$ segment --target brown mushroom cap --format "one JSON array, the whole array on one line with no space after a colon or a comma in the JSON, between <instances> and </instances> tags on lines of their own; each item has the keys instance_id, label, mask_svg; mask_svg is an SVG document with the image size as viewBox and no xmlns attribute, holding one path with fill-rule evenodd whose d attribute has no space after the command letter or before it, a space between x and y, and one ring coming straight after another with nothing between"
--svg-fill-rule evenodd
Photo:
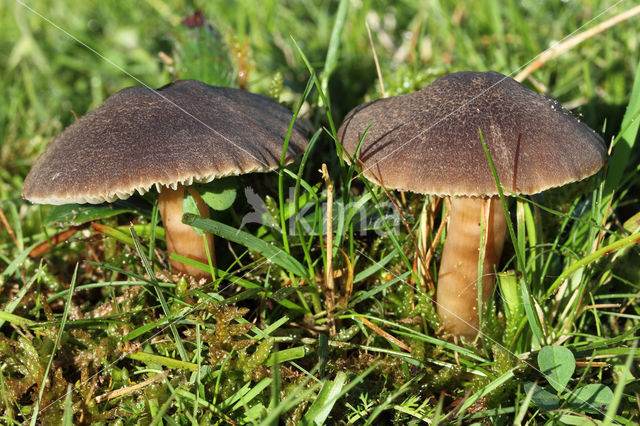
<instances>
[{"instance_id":1,"label":"brown mushroom cap","mask_svg":"<svg viewBox=\"0 0 640 426\"><path fill-rule=\"evenodd\" d=\"M279 166L284 141L292 116L291 112L266 97L231 88L214 87L195 80L184 80L172 83L156 90L140 87L125 88L110 97L102 104L71 125L51 143L38 159L24 182L23 197L33 202L47 204L96 203L128 198L136 191L144 193L154 185L175 187L179 184L190 184L194 182L207 182L220 177L274 169ZM296 124L292 132L285 162L289 163L306 148L307 141L303 129Z\"/></svg>"},{"instance_id":2,"label":"brown mushroom cap","mask_svg":"<svg viewBox=\"0 0 640 426\"><path fill-rule=\"evenodd\" d=\"M496 72L458 72L439 78L426 88L414 93L378 100L361 105L350 112L339 129L338 135L348 153L353 155L360 139L369 126L359 153L359 166L367 179L391 188L429 194L467 196L490 196L498 193L478 132L481 128L503 188L516 193L531 194L585 178L597 172L606 159L604 142L591 128L580 122L557 102L535 93L514 80Z\"/></svg>"}]
</instances>

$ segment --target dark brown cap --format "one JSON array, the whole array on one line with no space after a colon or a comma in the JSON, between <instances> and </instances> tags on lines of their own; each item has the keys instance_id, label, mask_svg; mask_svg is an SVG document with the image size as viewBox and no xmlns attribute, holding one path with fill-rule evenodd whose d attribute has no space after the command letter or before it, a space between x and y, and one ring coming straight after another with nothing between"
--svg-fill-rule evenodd
<instances>
[{"instance_id":1,"label":"dark brown cap","mask_svg":"<svg viewBox=\"0 0 640 426\"><path fill-rule=\"evenodd\" d=\"M182 80L155 90L144 87L130 87L116 93L99 106L71 125L51 143L38 159L24 182L23 197L33 202L46 204L97 203L127 198L136 191L143 193L155 185L175 187L179 184L209 181L221 177L275 169L279 166L283 145L292 116L290 112L267 97L231 88L214 87L195 80ZM293 161L306 148L307 140L303 129L295 124L287 150L286 163Z\"/></svg>"},{"instance_id":2,"label":"dark brown cap","mask_svg":"<svg viewBox=\"0 0 640 426\"><path fill-rule=\"evenodd\" d=\"M353 155L362 136L366 132L358 157L359 167L368 179L391 188L429 194L471 196L497 195L496 185L479 136L481 130L496 168L502 186L515 193L531 194L585 178L597 172L606 160L605 147L601 137L566 110L556 101L537 94L514 80L496 72L459 72L439 78L426 88L414 93L378 100L361 105L348 114L337 134L347 152Z\"/></svg>"}]
</instances>

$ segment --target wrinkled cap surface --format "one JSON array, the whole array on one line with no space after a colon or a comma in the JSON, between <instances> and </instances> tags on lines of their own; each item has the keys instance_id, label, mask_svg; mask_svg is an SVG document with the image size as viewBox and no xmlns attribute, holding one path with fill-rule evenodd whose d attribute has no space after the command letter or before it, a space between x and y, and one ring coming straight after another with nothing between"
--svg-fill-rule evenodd
<instances>
[{"instance_id":1,"label":"wrinkled cap surface","mask_svg":"<svg viewBox=\"0 0 640 426\"><path fill-rule=\"evenodd\" d=\"M534 194L550 188L586 178L600 170L606 158L605 147L601 137L556 102L534 92L512 79L496 72L458 72L439 78L426 88L414 93L374 101L358 106L348 114L337 133L347 152L353 157L361 137L366 131L357 160L360 169L368 179L387 187L427 194L473 196L491 196L497 194L497 187L479 136L481 130L496 168L502 186L509 191L524 194Z\"/></svg>"},{"instance_id":2,"label":"wrinkled cap surface","mask_svg":"<svg viewBox=\"0 0 640 426\"><path fill-rule=\"evenodd\" d=\"M128 87L116 93L99 106L71 125L52 142L38 159L25 180L23 188L23 197L33 202L46 204L99 203L127 198L136 191L144 193L154 186L172 186L197 182L207 182L219 177L271 170L279 166L284 142L292 116L291 112L267 97L231 88L214 87L195 80L184 80L175 82L156 90L143 87ZM293 128L286 155L287 164L306 149L307 141L304 130L296 124Z\"/></svg>"}]
</instances>

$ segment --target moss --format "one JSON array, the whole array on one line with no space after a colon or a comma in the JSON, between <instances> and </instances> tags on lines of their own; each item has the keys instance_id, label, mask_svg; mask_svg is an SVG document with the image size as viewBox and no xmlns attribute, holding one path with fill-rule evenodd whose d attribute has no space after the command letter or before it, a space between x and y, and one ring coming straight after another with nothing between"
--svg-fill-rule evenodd
<instances>
[{"instance_id":1,"label":"moss","mask_svg":"<svg viewBox=\"0 0 640 426\"><path fill-rule=\"evenodd\" d=\"M240 370L234 368L230 368L224 370L221 380L220 380L219 397L218 399L223 401L237 393L241 389L245 382L244 377L244 373ZM212 382L212 395L215 388L215 382Z\"/></svg>"},{"instance_id":2,"label":"moss","mask_svg":"<svg viewBox=\"0 0 640 426\"><path fill-rule=\"evenodd\" d=\"M434 291L430 291L425 294L421 292L416 295L417 303L414 311L416 315L420 315L433 331L440 329L441 324L434 305L435 295ZM427 331L425 329L425 334Z\"/></svg>"},{"instance_id":3,"label":"moss","mask_svg":"<svg viewBox=\"0 0 640 426\"><path fill-rule=\"evenodd\" d=\"M302 400L293 408L285 413L282 420L284 420L284 424L288 426L299 425L308 407L312 403L316 396L315 394L310 394L306 399ZM293 392L297 391L298 387L304 382L304 377L300 377L284 386L280 393L280 399L283 400L290 396ZM308 388L313 385L313 381L307 383L306 388Z\"/></svg>"},{"instance_id":4,"label":"moss","mask_svg":"<svg viewBox=\"0 0 640 426\"><path fill-rule=\"evenodd\" d=\"M492 298L487 301L483 319L483 328L489 341L502 341L505 328L505 321L503 316L496 313L495 298Z\"/></svg>"},{"instance_id":5,"label":"moss","mask_svg":"<svg viewBox=\"0 0 640 426\"><path fill-rule=\"evenodd\" d=\"M244 380L248 381L251 379L257 381L261 379L266 375L267 371L263 364L269 356L274 345L275 340L273 337L269 337L262 340L253 354L247 356L245 351L241 351L237 361L240 368L244 373Z\"/></svg>"},{"instance_id":6,"label":"moss","mask_svg":"<svg viewBox=\"0 0 640 426\"><path fill-rule=\"evenodd\" d=\"M183 274L179 279L176 285L175 290L176 297L181 298L185 298L188 294L189 288L189 284L187 280Z\"/></svg>"},{"instance_id":7,"label":"moss","mask_svg":"<svg viewBox=\"0 0 640 426\"><path fill-rule=\"evenodd\" d=\"M209 356L211 365L215 366L221 362L227 357L231 350L238 350L246 348L252 344L254 340L248 339L243 339L237 338L248 332L253 324L246 324L230 323L236 318L240 318L249 311L245 308L229 307L218 307L211 304L208 308L209 313L213 316L216 322L213 330L207 329L202 336L202 340L209 345Z\"/></svg>"},{"instance_id":8,"label":"moss","mask_svg":"<svg viewBox=\"0 0 640 426\"><path fill-rule=\"evenodd\" d=\"M357 325L352 325L352 326L338 330L337 334L333 340L340 342L347 342L354 338L360 331L360 327Z\"/></svg>"},{"instance_id":9,"label":"moss","mask_svg":"<svg viewBox=\"0 0 640 426\"><path fill-rule=\"evenodd\" d=\"M450 366L441 368L433 372L433 374L426 374L421 386L421 390L424 392L433 393L437 393L443 390L448 391L452 389L456 389L463 380L465 375L463 367L455 366Z\"/></svg>"},{"instance_id":10,"label":"moss","mask_svg":"<svg viewBox=\"0 0 640 426\"><path fill-rule=\"evenodd\" d=\"M20 401L33 386L41 384L44 376L45 367L38 352L30 340L24 337L20 336L16 340L8 339L0 335L0 362L3 366L3 375L10 393L13 400Z\"/></svg>"},{"instance_id":11,"label":"moss","mask_svg":"<svg viewBox=\"0 0 640 426\"><path fill-rule=\"evenodd\" d=\"M413 304L413 289L408 285L402 282L399 283L394 285L395 289L392 293L387 296L386 300L391 302L390 310L399 318L405 318L410 315L412 311L411 308Z\"/></svg>"},{"instance_id":12,"label":"moss","mask_svg":"<svg viewBox=\"0 0 640 426\"><path fill-rule=\"evenodd\" d=\"M50 266L47 264L43 264L38 270L38 283L42 286L48 291L53 292L57 292L63 290L64 288L58 277L54 274L50 272Z\"/></svg>"}]
</instances>

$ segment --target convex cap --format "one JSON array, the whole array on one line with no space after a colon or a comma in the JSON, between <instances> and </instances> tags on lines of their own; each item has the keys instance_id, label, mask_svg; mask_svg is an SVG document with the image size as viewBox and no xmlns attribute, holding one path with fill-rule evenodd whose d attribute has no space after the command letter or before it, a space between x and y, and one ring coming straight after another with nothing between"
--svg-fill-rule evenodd
<instances>
[{"instance_id":1,"label":"convex cap","mask_svg":"<svg viewBox=\"0 0 640 426\"><path fill-rule=\"evenodd\" d=\"M271 170L279 167L283 145L292 116L290 112L267 97L232 88L214 87L195 80L175 81L157 90L141 87L131 87L123 89L110 97L102 104L71 125L51 143L38 159L25 180L23 188L23 197L33 202L45 204L99 203L128 198L136 191L144 193L154 185L175 187L180 184L188 185L194 182L208 182L219 177ZM284 163L289 163L305 149L307 142L302 127L294 125Z\"/></svg>"},{"instance_id":2,"label":"convex cap","mask_svg":"<svg viewBox=\"0 0 640 426\"><path fill-rule=\"evenodd\" d=\"M359 166L366 178L387 187L427 194L469 196L490 196L498 193L479 135L481 130L496 168L502 186L515 193L531 194L585 178L597 172L606 159L604 142L591 128L580 122L557 102L534 92L512 79L496 72L458 72L439 78L426 88L414 93L373 101L357 107L348 114L337 134L347 152L353 155L362 136L366 132L358 157Z\"/></svg>"}]
</instances>

